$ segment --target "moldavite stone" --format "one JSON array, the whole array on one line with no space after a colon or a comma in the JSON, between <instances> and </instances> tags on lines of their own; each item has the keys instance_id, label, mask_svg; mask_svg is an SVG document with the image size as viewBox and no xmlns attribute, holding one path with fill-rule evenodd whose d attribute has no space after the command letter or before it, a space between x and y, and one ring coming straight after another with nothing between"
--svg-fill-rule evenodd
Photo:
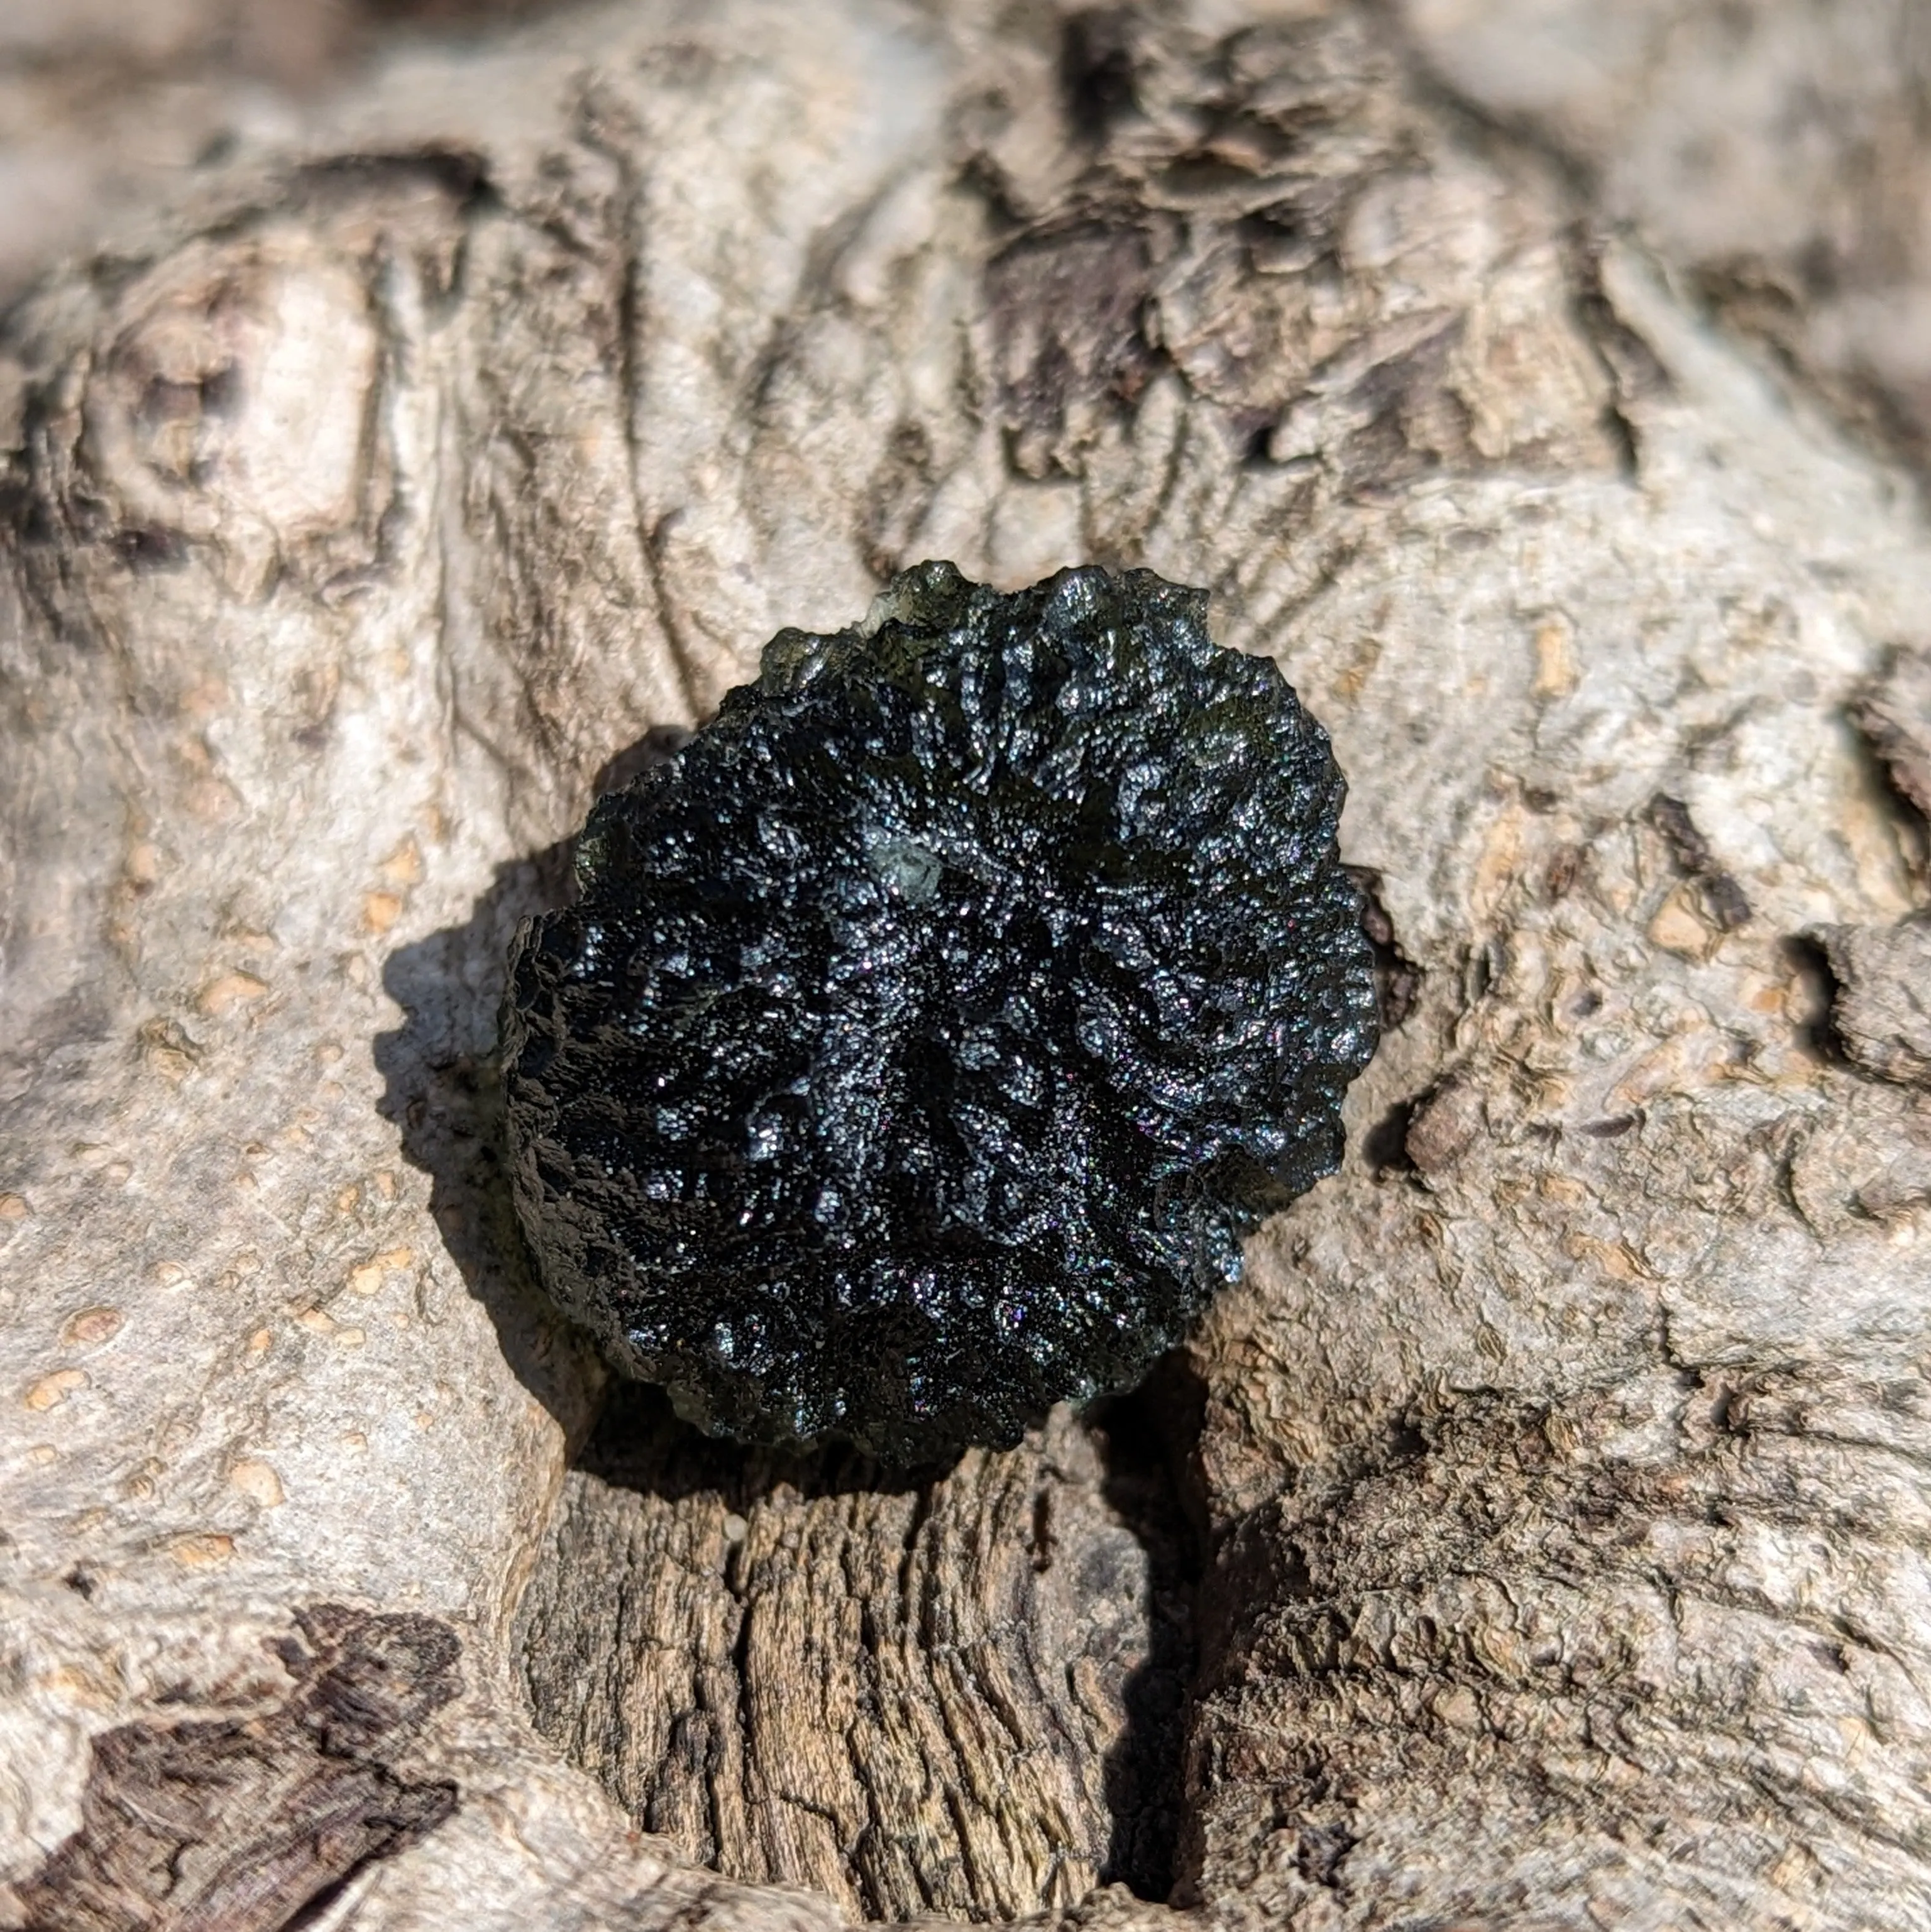
<instances>
[{"instance_id":1,"label":"moldavite stone","mask_svg":"<svg viewBox=\"0 0 1931 1932\"><path fill-rule=\"evenodd\" d=\"M859 626L827 637L783 631L704 731L594 808L578 847L578 903L526 923L515 941L503 1032L508 1133L516 1204L548 1289L630 1375L665 1384L679 1412L710 1431L767 1442L839 1436L899 1464L977 1443L1009 1444L1053 1402L1131 1384L1241 1268L1241 1234L1338 1164L1341 1094L1374 1048L1375 1000L1358 896L1335 853L1344 787L1325 737L1270 662L1216 647L1204 628L1205 596L1144 572L1078 569L1005 596L932 562L894 579Z\"/></svg>"}]
</instances>

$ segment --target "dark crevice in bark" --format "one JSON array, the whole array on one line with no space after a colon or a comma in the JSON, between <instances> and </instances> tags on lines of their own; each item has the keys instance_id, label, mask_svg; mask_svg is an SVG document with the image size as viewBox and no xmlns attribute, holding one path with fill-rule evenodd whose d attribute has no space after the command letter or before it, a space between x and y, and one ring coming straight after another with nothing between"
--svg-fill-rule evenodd
<instances>
[{"instance_id":1,"label":"dark crevice in bark","mask_svg":"<svg viewBox=\"0 0 1931 1932\"><path fill-rule=\"evenodd\" d=\"M972 1834L961 1828L956 1849L928 1846L910 1874L917 1896L876 1872L884 1841L909 1836L916 1821L893 1814L892 1791L866 1774L869 1750L897 1730L894 1701L932 1695L929 1685L889 1681L878 1653L911 1636L935 1673L971 1655L999 1676L1038 1678L1038 1699L987 1706L1008 1732L1018 1722L1032 1751L1061 1739L1074 1759L1092 1747L1053 1672L1054 1642L1020 1602L1013 1624L962 1634L949 1615L935 1624L926 1612L935 1564L969 1567L956 1520L932 1520L956 1507L959 1470L885 1471L844 1444L785 1452L711 1439L677 1418L659 1389L617 1382L575 1467L589 1512L584 1524L562 1526L523 1618L522 1664L539 1729L609 1785L645 1828L665 1830L695 1804L709 1819L708 1844L683 1847L736 1875L762 1876L731 1835L717 1779L738 1784L737 1816L772 1804L813 1809L803 1779L783 1783L777 1748L754 1734L755 1691L773 1693L752 1640L752 1619L770 1613L771 1555L746 1562L741 1524L763 1507L814 1526L780 1562L825 1569L827 1599L867 1588L867 1504L878 1497L902 1502L897 1549L875 1551L878 1588L862 1600L856 1652L846 1663L861 1682L864 1720L846 1744L870 1813L851 1835L847 1876L866 1916L889 1919L913 1908L985 1913L1006 1910L990 1876L972 1872ZM1101 1497L1143 1552L1138 1629L1124 1634L1137 1659L1119 1687L1119 1724L1104 1750L1098 1877L1155 1900L1170 1891L1182 1819L1181 1755L1194 1663L1194 1600L1202 1562L1198 1500L1187 1500L1205 1390L1181 1358L1170 1358L1141 1389L1105 1403L1086 1420L1100 1454ZM585 1678L613 1671L629 1679L619 1702L661 1696L663 1688L643 1659L591 1623L607 1621L608 1585L590 1588L590 1538L616 1514L632 1520L626 1495L692 1527L721 1509L739 1537L720 1574L732 1627L719 1645L733 1684L734 1747L642 1762L582 1709ZM1047 1499L1032 1498L1026 1568L1108 1561L1089 1548L1060 1550ZM640 1600L662 1587L663 1567L682 1564L659 1544L632 1539L625 1559ZM698 1642L691 1630L666 1626L656 1634L671 1648ZM944 1882L943 1865L963 1860L966 1895ZM1095 1594L1110 1598L1119 1580L1103 1574ZM811 1508L841 1498L857 1513ZM837 1814L818 1804L828 1829L837 1830ZM667 1711L667 1736L683 1721Z\"/></svg>"},{"instance_id":2,"label":"dark crevice in bark","mask_svg":"<svg viewBox=\"0 0 1931 1932\"><path fill-rule=\"evenodd\" d=\"M1568 254L1575 318L1610 382L1611 399L1606 406L1605 428L1617 452L1623 480L1635 482L1641 466L1641 444L1634 405L1643 398L1667 394L1671 386L1668 372L1647 341L1620 315L1605 284L1603 267L1605 236L1579 221L1571 230Z\"/></svg>"},{"instance_id":3,"label":"dark crevice in bark","mask_svg":"<svg viewBox=\"0 0 1931 1932\"><path fill-rule=\"evenodd\" d=\"M1921 651L1894 647L1876 676L1866 680L1852 694L1847 712L1874 786L1893 813L1906 861L1920 886L1931 880L1931 656Z\"/></svg>"},{"instance_id":4,"label":"dark crevice in bark","mask_svg":"<svg viewBox=\"0 0 1931 1932\"><path fill-rule=\"evenodd\" d=\"M1372 948L1381 1033L1384 1037L1398 1030L1407 1018L1419 994L1423 974L1422 968L1403 950L1380 894L1380 874L1371 868L1350 865L1347 869L1362 895L1362 928Z\"/></svg>"},{"instance_id":5,"label":"dark crevice in bark","mask_svg":"<svg viewBox=\"0 0 1931 1932\"><path fill-rule=\"evenodd\" d=\"M1097 145L1103 142L1115 122L1132 111L1137 105L1134 32L1131 11L1125 8L1097 8L1074 13L1063 23L1058 72L1062 102L1068 122L1085 139Z\"/></svg>"},{"instance_id":6,"label":"dark crevice in bark","mask_svg":"<svg viewBox=\"0 0 1931 1932\"><path fill-rule=\"evenodd\" d=\"M1659 793L1651 800L1647 813L1650 824L1661 835L1680 871L1696 886L1705 910L1719 932L1731 932L1746 924L1752 914L1749 901L1737 880L1718 863L1710 844L1694 821L1686 803L1674 796Z\"/></svg>"},{"instance_id":7,"label":"dark crevice in bark","mask_svg":"<svg viewBox=\"0 0 1931 1932\"><path fill-rule=\"evenodd\" d=\"M1397 1102L1364 1135L1360 1143L1362 1157L1377 1178L1415 1172L1416 1166L1407 1147L1407 1136L1418 1109L1426 1096L1417 1096Z\"/></svg>"},{"instance_id":8,"label":"dark crevice in bark","mask_svg":"<svg viewBox=\"0 0 1931 1932\"><path fill-rule=\"evenodd\" d=\"M1782 949L1797 982L1798 994L1790 1003L1794 1028L1801 1044L1819 1060L1830 1066L1848 1070L1853 1065L1836 1022L1836 1004L1842 989L1822 941L1806 934L1789 936L1782 941Z\"/></svg>"},{"instance_id":9,"label":"dark crevice in bark","mask_svg":"<svg viewBox=\"0 0 1931 1932\"><path fill-rule=\"evenodd\" d=\"M1207 1389L1183 1350L1164 1358L1140 1389L1104 1406L1092 1419L1104 1442L1107 1499L1134 1531L1149 1558L1147 1658L1125 1685L1125 1727L1107 1757L1107 1799L1113 1822L1102 1880L1124 1884L1140 1898L1164 1901L1173 1890L1184 1808L1182 1775L1186 1726L1197 1659L1195 1616L1206 1544L1206 1496L1197 1460Z\"/></svg>"}]
</instances>

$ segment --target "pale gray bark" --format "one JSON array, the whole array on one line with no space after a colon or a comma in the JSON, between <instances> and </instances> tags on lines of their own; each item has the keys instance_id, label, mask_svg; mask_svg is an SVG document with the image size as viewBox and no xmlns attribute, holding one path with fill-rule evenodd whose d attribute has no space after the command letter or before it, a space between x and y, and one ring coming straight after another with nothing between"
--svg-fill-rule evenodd
<instances>
[{"instance_id":1,"label":"pale gray bark","mask_svg":"<svg viewBox=\"0 0 1931 1932\"><path fill-rule=\"evenodd\" d=\"M813 1927L923 1912L1101 1926L1921 1926L1931 1915L1926 1239L1931 1194L1921 968L1931 555L1915 480L1846 414L1688 304L1671 248L1594 226L1584 178L1445 90L1446 10L1284 0L1078 14L842 0L653 0L399 53L38 286L0 336L8 538L0 587L5 1169L0 1169L0 1923L68 1928L327 1926ZM1248 1277L1141 1396L926 1480L705 1444L604 1378L527 1283L494 1167L491 1043L509 934L563 888L560 851L604 772L699 718L779 625L847 622L893 566L931 554L1005 584L1092 560L1210 585L1224 640L1274 655L1330 730L1352 788L1343 844L1372 887L1392 1027L1351 1101L1348 1163L1251 1244Z\"/></svg>"},{"instance_id":2,"label":"pale gray bark","mask_svg":"<svg viewBox=\"0 0 1931 1932\"><path fill-rule=\"evenodd\" d=\"M1794 366L1862 435L1923 468L1931 459L1931 16L1914 0L1390 0L1390 13L1428 68L1465 104L1557 158L1602 217L1635 225L1677 266L1686 284L1731 324Z\"/></svg>"}]
</instances>

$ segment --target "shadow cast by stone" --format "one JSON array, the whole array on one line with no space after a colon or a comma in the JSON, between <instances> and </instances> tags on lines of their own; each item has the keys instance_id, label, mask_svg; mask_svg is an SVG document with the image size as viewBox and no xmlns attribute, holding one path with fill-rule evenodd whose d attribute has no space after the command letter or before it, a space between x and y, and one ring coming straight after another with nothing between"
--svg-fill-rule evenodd
<instances>
[{"instance_id":1,"label":"shadow cast by stone","mask_svg":"<svg viewBox=\"0 0 1931 1932\"><path fill-rule=\"evenodd\" d=\"M395 951L384 969L384 988L404 1012L404 1024L374 1041L375 1063L386 1083L381 1110L398 1129L405 1160L431 1177L431 1210L446 1250L493 1322L505 1359L524 1387L556 1418L573 1448L581 1444L592 1422L604 1372L593 1350L543 1296L527 1255L509 1195L501 1150L496 1035L509 944L521 918L560 902L570 878L570 849L567 841L529 858L503 865L467 921Z\"/></svg>"},{"instance_id":2,"label":"shadow cast by stone","mask_svg":"<svg viewBox=\"0 0 1931 1932\"><path fill-rule=\"evenodd\" d=\"M556 1418L575 1451L593 1425L606 1373L593 1345L550 1304L538 1283L516 1220L503 1165L497 1036L510 943L522 919L567 902L573 892L574 837L500 866L467 920L395 950L384 967L384 987L405 1015L401 1027L376 1037L374 1059L386 1084L380 1111L397 1126L405 1159L431 1178L431 1210L446 1250L494 1323L505 1358L524 1388ZM599 795L670 755L688 734L659 727L613 757L594 782Z\"/></svg>"},{"instance_id":3,"label":"shadow cast by stone","mask_svg":"<svg viewBox=\"0 0 1931 1932\"><path fill-rule=\"evenodd\" d=\"M803 1500L863 1494L915 1496L944 1478L953 1464L903 1470L885 1467L846 1444L834 1442L785 1449L745 1444L707 1436L677 1415L662 1389L613 1376L599 1418L574 1466L582 1473L614 1488L675 1504L700 1496L717 1498L731 1512L742 1514L783 1486Z\"/></svg>"}]
</instances>

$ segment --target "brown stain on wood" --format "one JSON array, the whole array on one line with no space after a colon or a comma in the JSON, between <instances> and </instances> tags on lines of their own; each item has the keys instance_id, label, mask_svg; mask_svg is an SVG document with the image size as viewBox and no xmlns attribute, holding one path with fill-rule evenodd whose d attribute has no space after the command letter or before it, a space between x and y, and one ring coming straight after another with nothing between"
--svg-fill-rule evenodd
<instances>
[{"instance_id":1,"label":"brown stain on wood","mask_svg":"<svg viewBox=\"0 0 1931 1932\"><path fill-rule=\"evenodd\" d=\"M458 1807L453 1782L411 1780L393 1764L430 1717L458 1694L460 1641L443 1623L420 1615L378 1615L325 1603L296 1612L301 1636L277 1646L296 1688L272 1712L170 1724L138 1721L113 1728L95 1738L80 1827L19 1889L28 1932L278 1932L371 1859L392 1855L445 1821Z\"/></svg>"}]
</instances>

